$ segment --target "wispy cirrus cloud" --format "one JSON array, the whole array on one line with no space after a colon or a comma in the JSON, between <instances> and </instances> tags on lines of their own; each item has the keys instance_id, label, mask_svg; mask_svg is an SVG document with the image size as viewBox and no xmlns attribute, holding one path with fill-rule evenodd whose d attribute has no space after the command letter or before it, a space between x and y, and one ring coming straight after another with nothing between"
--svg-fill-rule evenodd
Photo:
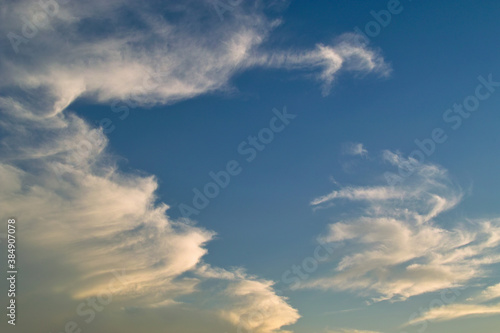
<instances>
[{"instance_id":1,"label":"wispy cirrus cloud","mask_svg":"<svg viewBox=\"0 0 500 333\"><path fill-rule=\"evenodd\" d=\"M3 88L24 86L38 99L45 95L41 92L49 91L55 101L47 101L47 110L39 110L35 114L49 116L61 111L78 97L89 96L101 102L108 102L114 99L129 99L143 105L166 104L214 91L223 91L229 88L231 78L234 74L256 67L310 70L323 84L323 89L326 94L335 78L341 71L349 71L387 75L391 70L378 52L359 42L355 35L349 34L344 35L331 45L319 44L312 50L283 51L270 49L266 44L267 37L280 22L279 18L269 20L258 6L238 6L230 19L220 22L205 6L199 6L198 2L188 1L178 4L171 2L152 3L142 5L128 1L100 2L93 1L84 4L73 2L59 6L58 15L50 20L50 29L41 30L29 43L19 45L19 54L14 53L13 48L7 40L3 40L1 68L3 75ZM30 1L22 1L9 5L9 19L0 23L1 31L22 32L25 22L17 17L30 17L33 9ZM83 27L101 27L102 31L93 35ZM11 103L13 108L16 102L6 98L2 104ZM175 21L166 18L174 15L178 17ZM137 24L130 24L130 20L135 20ZM30 59L29 65L24 59Z\"/></svg>"},{"instance_id":2,"label":"wispy cirrus cloud","mask_svg":"<svg viewBox=\"0 0 500 333\"><path fill-rule=\"evenodd\" d=\"M446 321L464 317L477 316L487 316L496 315L500 314L500 304L492 305L468 304L453 304L449 305L432 309L426 312L421 316L409 322L408 325L416 324L423 321Z\"/></svg>"},{"instance_id":3,"label":"wispy cirrus cloud","mask_svg":"<svg viewBox=\"0 0 500 333\"><path fill-rule=\"evenodd\" d=\"M404 193L395 189L382 186L380 187L344 187L340 190L336 190L326 195L313 199L310 204L314 206L320 205L337 199L344 199L356 201L378 201L392 199L403 198Z\"/></svg>"},{"instance_id":4,"label":"wispy cirrus cloud","mask_svg":"<svg viewBox=\"0 0 500 333\"><path fill-rule=\"evenodd\" d=\"M481 303L491 301L500 298L500 283L497 284L492 286L488 287L484 290L478 295L469 299L469 301L471 301Z\"/></svg>"},{"instance_id":5,"label":"wispy cirrus cloud","mask_svg":"<svg viewBox=\"0 0 500 333\"><path fill-rule=\"evenodd\" d=\"M500 243L500 225L498 220L479 221L475 222L460 221L452 227L443 227L434 220L444 212L453 208L461 201L463 194L460 188L453 183L445 169L436 165L428 164L419 164L404 158L400 155L387 151L383 153L384 160L394 165L411 163L415 169L414 176L396 186L382 185L367 187L344 187L329 194L312 200L311 205L316 206L341 200L362 204L361 216L330 224L325 234L320 237L321 241L333 243L344 242L346 254L336 265L334 271L305 283L301 288L312 288L342 290L350 290L377 300L403 300L412 296L465 284L475 278L487 276L486 266L500 261L500 256L495 252Z\"/></svg>"},{"instance_id":6,"label":"wispy cirrus cloud","mask_svg":"<svg viewBox=\"0 0 500 333\"><path fill-rule=\"evenodd\" d=\"M489 286L480 292L468 298L465 302L452 304L431 308L409 321L405 326L413 325L429 321L447 321L464 317L481 317L499 315L500 313L500 303L497 302L500 297L500 283L498 284Z\"/></svg>"}]
</instances>

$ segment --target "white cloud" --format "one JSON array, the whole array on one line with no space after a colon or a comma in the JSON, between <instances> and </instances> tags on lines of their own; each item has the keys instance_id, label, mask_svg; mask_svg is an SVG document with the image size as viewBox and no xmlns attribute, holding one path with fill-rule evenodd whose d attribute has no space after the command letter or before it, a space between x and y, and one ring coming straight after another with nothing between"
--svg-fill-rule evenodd
<instances>
[{"instance_id":1,"label":"white cloud","mask_svg":"<svg viewBox=\"0 0 500 333\"><path fill-rule=\"evenodd\" d=\"M380 54L374 50L368 49L366 45L360 44L356 35L348 33L338 38L336 43L332 45L328 45L318 44L315 50L298 53L299 52L271 52L249 60L261 66L291 69L314 69L318 68L322 71L316 77L323 82L323 95L327 95L336 76L341 69L349 71L369 73L370 72L378 73L383 76L389 75L391 71L390 67L386 64Z\"/></svg>"},{"instance_id":2,"label":"white cloud","mask_svg":"<svg viewBox=\"0 0 500 333\"><path fill-rule=\"evenodd\" d=\"M454 227L445 228L436 223L435 218L444 212L456 206L462 198L462 190L452 182L444 169L435 165L417 163L405 159L397 154L386 152L383 157L394 164L411 162L416 173L397 186L382 185L370 187L346 187L313 200L310 205L316 206L341 199L362 203L361 216L334 223L328 226L327 232L319 238L324 242L344 242L347 252L337 264L333 272L302 284L302 288L313 288L354 291L366 296L370 295L375 300L391 299L396 300L446 288L462 285L474 278L483 277L487 274L485 267L490 264L500 262L500 257L495 251L500 244L500 224L498 220L454 223Z\"/></svg>"},{"instance_id":3,"label":"white cloud","mask_svg":"<svg viewBox=\"0 0 500 333\"><path fill-rule=\"evenodd\" d=\"M56 125L43 126L43 122L37 123L36 127L30 127L31 121L17 121L31 131L17 132L3 141L5 154L0 159L0 179L3 185L0 191L0 210L23 220L23 240L26 250L32 254L32 263L25 262L25 273L29 274L36 262L52 262L51 280L40 280L38 286L29 286L68 295L77 300L105 293L114 271L124 272L123 277L114 289L115 298L136 308L154 308L178 305L180 296L198 293L200 283L212 280L228 280L225 290L205 297L222 299L219 309L211 309L235 325L239 324L234 320L265 306L270 315L254 328L262 332L277 332L281 326L294 323L300 315L283 298L274 294L271 281L263 281L240 270L228 271L221 268L212 268L201 261L207 252L205 244L214 238L215 233L198 226L171 220L167 215L168 206L157 202L155 194L158 185L155 178L120 172L106 151L106 141L101 132L91 128L77 116L60 113L51 118ZM247 284L255 287L246 290Z\"/></svg>"},{"instance_id":4,"label":"white cloud","mask_svg":"<svg viewBox=\"0 0 500 333\"><path fill-rule=\"evenodd\" d=\"M334 191L326 195L317 198L311 201L311 205L315 206L331 201L335 199L339 199L358 200L356 201L365 200L369 201L376 200L384 200L400 198L404 195L404 193L392 188L385 187L381 186L382 187L346 187L339 190Z\"/></svg>"},{"instance_id":5,"label":"white cloud","mask_svg":"<svg viewBox=\"0 0 500 333\"><path fill-rule=\"evenodd\" d=\"M342 149L343 153L347 155L358 156L366 156L368 153L367 149L366 149L362 143L347 143L343 144Z\"/></svg>"},{"instance_id":6,"label":"white cloud","mask_svg":"<svg viewBox=\"0 0 500 333\"><path fill-rule=\"evenodd\" d=\"M313 50L273 51L266 44L267 36L280 23L280 19L267 19L260 5L243 4L234 8L221 23L208 2L195 1L135 3L125 0L60 3L53 17L32 36L13 46L8 39L1 40L0 57L0 110L2 117L0 125L5 132L0 149L0 210L24 220L23 244L33 256L30 263L25 262L25 272L37 272L38 262L51 262L51 279L40 279L34 291L46 290L78 300L104 292L114 271L125 271L125 276L115 290L116 296L126 307L150 309L179 306L182 296L199 294L202 284L215 280L226 287L206 297L219 300L208 310L217 313L232 324L263 333L279 331L282 326L293 324L299 317L298 312L272 290L272 282L248 275L242 270L229 271L206 265L203 260L207 253L205 245L214 238L215 232L190 224L174 221L167 216L168 206L157 202L156 191L158 184L155 178L120 171L113 158L106 152L107 140L104 134L67 109L77 98L106 103L120 101L132 107L171 103L214 91L230 91L230 79L239 72L256 67L309 71L321 82L325 95L340 71L388 75L390 69L378 52L358 43L355 36L346 34L330 45L318 44ZM23 35L26 19L41 11L37 4L27 0L12 2L2 8L1 33ZM248 320L248 316L257 313L261 316L259 320Z\"/></svg>"},{"instance_id":7,"label":"white cloud","mask_svg":"<svg viewBox=\"0 0 500 333\"><path fill-rule=\"evenodd\" d=\"M245 331L258 333L273 332L283 326L295 323L300 317L297 311L293 309L286 303L286 299L275 294L271 287L272 283L267 281L241 280L231 284L225 291L231 295L232 303L225 309L221 310L221 316Z\"/></svg>"},{"instance_id":8,"label":"white cloud","mask_svg":"<svg viewBox=\"0 0 500 333\"><path fill-rule=\"evenodd\" d=\"M121 172L111 156L106 152L107 140L102 131L91 127L83 119L65 109L77 98L83 96L101 102L122 99L126 102L147 105L173 102L218 89L224 89L231 75L246 67L253 48L262 43L272 25L259 12L251 11L225 26L218 22L205 31L192 31L187 21L174 25L155 13L156 8L138 7L125 1L110 2L68 3L51 22L53 28L40 30L37 36L20 45L20 54L16 55L10 47L2 47L0 65L2 76L0 101L1 123L5 135L2 139L0 163L0 211L23 220L22 236L26 251L33 255L23 263L25 275L38 273L40 262L51 263L50 279L41 279L29 287L33 296L47 290L52 296L64 295L78 301L107 292L113 272L123 272L120 282L114 286L114 298L126 307L150 309L170 307L187 307L218 314L235 326L240 324L237 319L264 307L268 314L257 326L250 326L263 333L279 331L280 327L294 323L299 317L298 312L272 290L272 283L249 275L240 270L226 271L220 268L207 268L202 259L207 253L205 245L214 238L214 232L195 225L172 220L167 216L168 206L157 202L156 191L158 184L154 177ZM219 303L206 309L199 305L184 304L179 298L200 293L200 285L213 280L227 282L224 290L206 295L206 300L218 299ZM29 1L11 4L9 18L0 23L1 32L15 31L21 33L23 21L14 19L20 12L27 15L31 12ZM162 3L166 11L176 11L187 16L204 15L193 1L194 8L172 4ZM120 17L116 8L133 10L133 16L145 25L135 30L126 17ZM85 19L87 28L107 22L109 31L101 34L83 33L81 24Z\"/></svg>"},{"instance_id":9,"label":"white cloud","mask_svg":"<svg viewBox=\"0 0 500 333\"><path fill-rule=\"evenodd\" d=\"M346 34L332 45L317 45L315 49L308 51L299 50L287 52L271 50L264 45L267 37L280 20L270 20L265 17L258 6L239 6L230 14L236 18L222 21L209 10L211 5L200 6L199 2L188 1L181 5L168 2L160 6L132 4L126 1L118 1L107 3L92 1L84 4L73 2L60 6L59 14L50 20L54 29L42 30L25 44L19 45L20 55L14 53L13 49L4 44L0 65L4 78L3 87L23 86L38 97L44 96L46 92L52 93L54 100L47 104L47 109L25 114L36 119L60 112L79 96L90 96L102 102L108 102L116 99L133 101L143 105L170 103L209 92L228 89L229 81L234 74L256 66L268 68L303 69L317 73L317 78L322 81L325 94L340 70L387 75L390 69L377 52L358 42L354 35ZM79 24L85 20L86 26L102 25L104 18L110 22L105 33L91 35L83 32ZM30 17L29 1L13 4L10 9L12 17ZM23 20L10 18L1 25L2 31L22 32ZM174 25L157 13L178 14L180 18ZM131 18L120 17L120 10L129 10L140 26L130 24ZM31 64L27 65L26 59L30 59ZM67 16L73 19L60 19Z\"/></svg>"},{"instance_id":10,"label":"white cloud","mask_svg":"<svg viewBox=\"0 0 500 333\"><path fill-rule=\"evenodd\" d=\"M487 306L488 305L466 304L454 304L450 305L444 306L432 309L428 311L421 316L409 322L408 325L415 324L424 321L429 321L433 320L438 321L446 321L455 319L463 317L478 316L487 316L496 315L500 314L500 304Z\"/></svg>"},{"instance_id":11,"label":"white cloud","mask_svg":"<svg viewBox=\"0 0 500 333\"><path fill-rule=\"evenodd\" d=\"M479 295L468 300L478 302L486 302L500 298L500 283L492 286L490 286L486 289Z\"/></svg>"},{"instance_id":12,"label":"white cloud","mask_svg":"<svg viewBox=\"0 0 500 333\"><path fill-rule=\"evenodd\" d=\"M500 299L500 284L496 284L488 287L480 293L468 298L464 303L459 303L443 305L440 307L434 307L420 313L420 315L412 319L403 326L415 325L421 322L432 321L447 321L464 317L475 317L496 315L500 314L500 303L496 304L481 304Z\"/></svg>"}]
</instances>

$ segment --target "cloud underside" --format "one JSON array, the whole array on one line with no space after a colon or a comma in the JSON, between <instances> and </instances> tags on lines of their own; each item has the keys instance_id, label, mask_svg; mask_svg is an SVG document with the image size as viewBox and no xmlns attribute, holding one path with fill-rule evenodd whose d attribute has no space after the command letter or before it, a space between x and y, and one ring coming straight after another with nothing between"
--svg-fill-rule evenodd
<instances>
[{"instance_id":1,"label":"cloud underside","mask_svg":"<svg viewBox=\"0 0 500 333\"><path fill-rule=\"evenodd\" d=\"M403 168L411 167L412 175L395 185L382 185L367 187L354 186L344 187L312 200L311 206L349 203L359 205L361 213L357 216L328 225L328 231L319 238L322 242L343 244L347 253L335 265L331 272L302 284L302 288L312 288L353 291L363 296L371 297L374 301L389 300L404 300L412 296L448 288L462 286L475 279L487 277L487 266L500 262L498 247L500 243L500 220L496 219L481 221L454 221L446 227L436 222L438 217L458 204L463 196L462 190L452 182L444 168L430 164L420 164L413 160L408 160L397 154L385 150L383 157L386 163ZM497 290L490 289L489 294L495 294Z\"/></svg>"},{"instance_id":2,"label":"cloud underside","mask_svg":"<svg viewBox=\"0 0 500 333\"><path fill-rule=\"evenodd\" d=\"M258 333L275 332L297 321L299 314L283 297L276 295L271 282L248 274L239 269L228 270L211 266L203 261L207 253L205 245L214 238L214 232L195 225L172 220L168 216L168 206L158 202L155 193L159 184L154 177L121 172L112 157L106 152L107 140L101 129L93 127L66 108L79 97L103 103L124 103L131 107L167 104L211 92L229 90L231 77L243 71L256 67L303 71L313 75L320 83L325 95L340 72L388 74L390 69L377 52L358 42L355 35L343 35L333 44L318 44L312 50L274 51L265 46L267 37L280 21L267 19L260 7L243 5L234 9L222 23L206 2L201 7L199 1L166 2L143 5L119 0L102 3L97 1L62 4L46 26L39 28L34 36L18 44L7 39L2 41L0 68L2 72L0 95L1 126L5 134L2 138L0 165L0 211L23 219L23 242L33 255L32 264L50 261L53 279L40 281L38 288L80 300L106 292L116 271L123 275L113 289L114 299L137 308L170 308L183 303L182 297L201 293L216 305L206 308L192 304L188 306L219 316L232 325ZM21 37L24 23L18 16L31 17L38 9L29 1L9 3L0 23L0 28L4 35L11 32ZM209 295L201 286L214 281L220 286Z\"/></svg>"}]
</instances>

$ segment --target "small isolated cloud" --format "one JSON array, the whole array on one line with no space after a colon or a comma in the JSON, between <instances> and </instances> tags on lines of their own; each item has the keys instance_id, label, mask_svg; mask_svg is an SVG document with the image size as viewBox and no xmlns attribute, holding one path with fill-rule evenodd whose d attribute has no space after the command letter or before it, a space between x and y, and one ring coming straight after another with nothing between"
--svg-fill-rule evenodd
<instances>
[{"instance_id":1,"label":"small isolated cloud","mask_svg":"<svg viewBox=\"0 0 500 333\"><path fill-rule=\"evenodd\" d=\"M346 143L342 145L342 152L344 155L359 156L366 156L368 153L367 149L366 149L362 143Z\"/></svg>"},{"instance_id":2,"label":"small isolated cloud","mask_svg":"<svg viewBox=\"0 0 500 333\"><path fill-rule=\"evenodd\" d=\"M372 201L394 199L402 197L404 193L395 189L383 186L379 187L345 187L340 190L336 190L326 195L316 198L311 201L311 205L315 206L331 201L335 199L346 199L354 201Z\"/></svg>"},{"instance_id":3,"label":"small isolated cloud","mask_svg":"<svg viewBox=\"0 0 500 333\"><path fill-rule=\"evenodd\" d=\"M370 296L375 300L403 300L412 296L462 285L475 278L486 277L488 265L500 262L500 256L496 251L500 243L500 219L472 222L460 221L447 228L435 222L436 217L453 208L461 201L463 194L460 188L452 182L446 170L438 166L430 164L416 164L412 162L416 173L398 186L380 185L367 187L357 186L347 186L312 200L311 205L315 207L342 200L359 204L361 208L360 216L330 224L325 234L320 236L321 242L334 243L344 243L347 254L339 261L331 272L302 284L301 288L311 288L353 291L365 296ZM385 157L392 161L403 163L411 163L400 155L386 152ZM497 289L493 289L488 292L495 294Z\"/></svg>"}]
</instances>

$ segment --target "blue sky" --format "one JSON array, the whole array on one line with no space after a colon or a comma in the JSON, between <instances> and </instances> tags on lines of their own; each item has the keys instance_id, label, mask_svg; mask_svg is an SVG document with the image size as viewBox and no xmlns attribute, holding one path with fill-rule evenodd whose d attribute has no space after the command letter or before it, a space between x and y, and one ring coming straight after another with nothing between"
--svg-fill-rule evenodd
<instances>
[{"instance_id":1,"label":"blue sky","mask_svg":"<svg viewBox=\"0 0 500 333\"><path fill-rule=\"evenodd\" d=\"M499 2L354 1L146 1L117 0L82 4L57 2L44 13L34 1L8 2L2 7L2 80L0 84L2 211L3 220L13 216L22 223L17 235L27 245L18 254L26 270L19 273L19 284L26 286L17 299L26 315L20 315L16 329L2 321L7 329L63 331L69 321L83 331L158 332L255 332L382 333L498 331L500 308L500 224L498 164L500 85L500 65L497 58ZM90 318L86 302L105 293L113 272L122 272L127 280L111 291L112 299ZM199 209L192 198L209 184L219 192ZM230 182L221 189L209 174L222 172ZM189 206L198 212L186 215L181 208ZM252 137L265 142L252 147ZM453 105L466 104L459 113ZM37 32L28 35L30 23Z\"/></svg>"}]
</instances>

